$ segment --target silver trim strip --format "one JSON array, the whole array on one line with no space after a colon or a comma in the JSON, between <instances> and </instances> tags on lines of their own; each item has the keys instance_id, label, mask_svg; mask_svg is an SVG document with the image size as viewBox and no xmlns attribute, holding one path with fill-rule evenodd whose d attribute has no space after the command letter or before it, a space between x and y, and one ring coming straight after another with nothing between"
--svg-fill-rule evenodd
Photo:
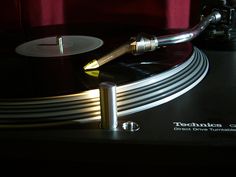
<instances>
[{"instance_id":1,"label":"silver trim strip","mask_svg":"<svg viewBox=\"0 0 236 177\"><path fill-rule=\"evenodd\" d=\"M193 54L188 60L176 67L167 71L150 77L139 81L117 87L117 101L118 117L124 116L152 108L165 103L178 97L185 93L194 87L206 76L209 66L207 58L200 50L194 47ZM92 121L100 120L99 90L95 89L76 94L55 97L37 98L17 100L0 100L0 123L5 123L10 124L14 123L35 122L60 121L75 120L82 123Z\"/></svg>"}]
</instances>

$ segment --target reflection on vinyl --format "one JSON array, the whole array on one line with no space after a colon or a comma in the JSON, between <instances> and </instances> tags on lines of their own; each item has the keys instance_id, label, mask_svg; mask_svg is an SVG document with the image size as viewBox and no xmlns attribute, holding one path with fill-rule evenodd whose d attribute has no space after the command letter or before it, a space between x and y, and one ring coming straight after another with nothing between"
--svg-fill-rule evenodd
<instances>
[{"instance_id":1,"label":"reflection on vinyl","mask_svg":"<svg viewBox=\"0 0 236 177\"><path fill-rule=\"evenodd\" d=\"M37 55L38 58L43 57L43 60L37 59L33 61L30 52L24 56L18 54L26 49L27 52L33 42L21 44L16 50L17 53L6 56L0 62L0 79L1 83L0 94L0 123L6 123L45 122L71 120L76 120L79 122L91 121L100 119L100 112L98 87L101 82L111 81L117 85L117 96L118 116L123 116L154 107L169 101L185 93L199 83L206 75L208 68L208 61L205 55L201 51L194 47L189 43L180 44L161 48L153 52L135 56L127 54L111 62L104 65L98 70L84 71L83 66L89 61L102 55L108 51L113 43L105 40L95 37L88 40L85 46L81 47L84 51L79 54L68 56L64 54L54 60L51 59L47 52L41 55ZM47 41L35 40L36 43L51 44L51 38L43 38ZM65 46L71 46L66 41L64 37ZM33 52L39 50L34 48ZM55 36L52 41L56 41ZM82 44L76 44L77 47ZM39 46L44 48L46 46ZM82 39L80 35L79 39Z\"/></svg>"}]
</instances>

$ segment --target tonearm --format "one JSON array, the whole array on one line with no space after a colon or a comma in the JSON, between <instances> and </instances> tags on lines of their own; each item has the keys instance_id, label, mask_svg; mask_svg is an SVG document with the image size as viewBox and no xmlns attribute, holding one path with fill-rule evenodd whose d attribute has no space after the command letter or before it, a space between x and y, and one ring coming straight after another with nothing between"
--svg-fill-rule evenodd
<instances>
[{"instance_id":1,"label":"tonearm","mask_svg":"<svg viewBox=\"0 0 236 177\"><path fill-rule=\"evenodd\" d=\"M140 54L147 52L153 51L163 46L171 45L190 41L194 39L202 33L205 29L211 25L210 32L211 37L221 34L220 30L224 30L224 33L229 31L232 28L233 22L234 9L224 3L211 9L211 11L208 15L202 14L200 22L192 28L182 32L174 34L161 36L155 36L143 34L139 34L139 35L131 39L126 43L117 48L106 55L98 59L93 60L84 66L84 70L89 70L98 68L103 65L113 60L126 53L131 53L135 55Z\"/></svg>"}]
</instances>

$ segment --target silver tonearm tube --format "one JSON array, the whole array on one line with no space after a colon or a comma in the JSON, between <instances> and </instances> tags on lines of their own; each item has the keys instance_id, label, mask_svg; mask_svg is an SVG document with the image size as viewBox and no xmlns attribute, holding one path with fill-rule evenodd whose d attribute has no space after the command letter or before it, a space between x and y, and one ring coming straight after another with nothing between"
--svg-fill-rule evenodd
<instances>
[{"instance_id":1,"label":"silver tonearm tube","mask_svg":"<svg viewBox=\"0 0 236 177\"><path fill-rule=\"evenodd\" d=\"M186 31L179 33L168 35L161 36L157 37L158 36L143 35L141 34L134 38L130 41L129 42L124 44L107 54L98 59L95 59L91 61L86 65L84 66L84 70L89 70L98 68L103 65L113 60L126 53L141 54L145 52L153 51L160 47L180 43L187 42L192 40L196 37L203 31L205 30L207 26L211 23L216 23L220 21L221 21L222 16L219 11L214 11L209 15L202 19L202 21L198 24L192 28Z\"/></svg>"},{"instance_id":2,"label":"silver tonearm tube","mask_svg":"<svg viewBox=\"0 0 236 177\"><path fill-rule=\"evenodd\" d=\"M192 28L186 31L180 33L168 35L160 36L159 37L153 36L150 37L142 36L141 35L137 37L135 42L133 46L133 53L135 54L144 53L142 52L152 51L158 48L159 47L164 46L181 43L190 41L197 37L201 32L205 30L210 23L216 23L220 21L222 17L220 13L221 12L215 11L209 15L202 19L202 21L198 24Z\"/></svg>"}]
</instances>

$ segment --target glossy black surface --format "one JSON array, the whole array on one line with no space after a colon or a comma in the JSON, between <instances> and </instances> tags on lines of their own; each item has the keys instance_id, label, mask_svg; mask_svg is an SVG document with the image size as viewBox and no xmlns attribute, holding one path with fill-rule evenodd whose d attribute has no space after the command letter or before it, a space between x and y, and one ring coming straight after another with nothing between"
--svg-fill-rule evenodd
<instances>
[{"instance_id":1,"label":"glossy black surface","mask_svg":"<svg viewBox=\"0 0 236 177\"><path fill-rule=\"evenodd\" d=\"M0 98L4 99L9 98L25 98L44 97L62 95L73 94L92 89L98 88L99 83L106 81L111 81L118 85L122 85L134 82L162 72L170 69L182 63L190 57L192 53L192 47L190 43L175 45L160 49L154 52L147 53L142 55L134 56L131 54L127 54L103 66L95 71L95 75L90 72L84 72L83 67L88 61L98 58L120 45L129 40L132 37L121 31L117 37L117 35L111 36L114 32L110 29L104 29L96 34L96 32L85 32L81 29L75 32L71 32L70 28L65 29L65 26L59 26L55 29L51 27L35 28L28 32L24 32L20 33L21 38L6 38L2 40L3 47L0 51L1 56L0 65L0 81L1 85L0 90ZM51 57L47 58L27 57L15 53L15 47L21 43L35 39L50 36L57 36L59 33L65 35L89 35L101 38L104 42L104 45L100 48L93 51L82 54L63 57ZM171 31L162 31L162 34L167 34ZM157 33L160 32L153 30ZM94 29L93 25L91 28Z\"/></svg>"},{"instance_id":2,"label":"glossy black surface","mask_svg":"<svg viewBox=\"0 0 236 177\"><path fill-rule=\"evenodd\" d=\"M100 172L106 167L114 172L112 176L129 176L133 175L145 176L153 174L163 176L171 176L179 174L182 176L211 176L220 175L225 176L234 171L236 160L236 131L174 131L174 126L173 122L198 123L208 123L221 124L223 129L231 128L232 130L236 129L228 126L236 124L236 111L235 107L236 103L236 52L231 49L223 48L224 43L221 43L222 51L213 49L207 50L203 49L209 58L210 68L208 74L201 83L183 95L167 103L152 109L128 116L119 118L120 125L125 121L134 121L140 125L140 131L134 132L127 132L120 129L114 132L100 129L98 123L78 124L75 122L68 122L62 125L54 125L16 128L2 127L0 135L1 149L0 153L1 161L4 162L4 166L14 169L18 169L18 171L8 171L5 174L12 174L18 172L32 176L32 174L27 170L31 169L39 171L36 176L57 176L57 174L74 176L74 173L83 173L97 175L100 173L104 176L111 176L112 173ZM41 166L35 165L37 162ZM202 44L197 47L201 48Z\"/></svg>"}]
</instances>

